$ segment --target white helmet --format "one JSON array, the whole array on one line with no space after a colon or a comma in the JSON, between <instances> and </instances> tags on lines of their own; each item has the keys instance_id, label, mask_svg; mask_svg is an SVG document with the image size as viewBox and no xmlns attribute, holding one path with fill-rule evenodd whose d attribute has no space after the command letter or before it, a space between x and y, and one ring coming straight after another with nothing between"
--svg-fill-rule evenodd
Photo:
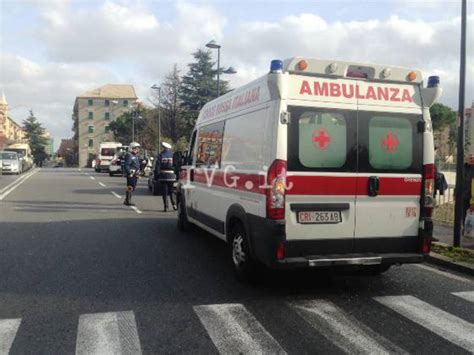
<instances>
[{"instance_id":1,"label":"white helmet","mask_svg":"<svg viewBox=\"0 0 474 355\"><path fill-rule=\"evenodd\" d=\"M173 148L172 147L169 143L166 142L162 142L161 144L164 148L169 149Z\"/></svg>"},{"instance_id":2,"label":"white helmet","mask_svg":"<svg viewBox=\"0 0 474 355\"><path fill-rule=\"evenodd\" d=\"M140 146L140 144L136 142L131 142L133 143L130 143L129 147L130 149L139 148Z\"/></svg>"}]
</instances>

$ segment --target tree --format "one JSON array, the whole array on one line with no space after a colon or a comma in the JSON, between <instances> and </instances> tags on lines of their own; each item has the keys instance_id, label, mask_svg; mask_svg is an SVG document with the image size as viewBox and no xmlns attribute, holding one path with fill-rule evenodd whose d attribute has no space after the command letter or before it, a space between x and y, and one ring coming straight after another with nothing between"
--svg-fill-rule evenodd
<instances>
[{"instance_id":1,"label":"tree","mask_svg":"<svg viewBox=\"0 0 474 355\"><path fill-rule=\"evenodd\" d=\"M135 141L138 141L138 137L140 136L144 129L146 125L144 118L146 112L146 108L139 104L136 109L124 113L120 116L114 121L109 124L109 129L113 132L115 140L124 144L129 144L132 140L132 117L134 117Z\"/></svg>"},{"instance_id":2,"label":"tree","mask_svg":"<svg viewBox=\"0 0 474 355\"><path fill-rule=\"evenodd\" d=\"M159 101L161 111L161 131L162 135L170 138L173 144L177 143L181 137L186 136L187 128L185 117L185 112L183 108L183 103L181 99L182 84L177 65L175 64L172 71L166 76L165 81L161 83L161 97Z\"/></svg>"},{"instance_id":3,"label":"tree","mask_svg":"<svg viewBox=\"0 0 474 355\"><path fill-rule=\"evenodd\" d=\"M438 131L442 130L448 126L450 126L455 123L456 119L456 113L449 107L439 103L434 103L430 108L430 114L432 122L433 128L434 130Z\"/></svg>"},{"instance_id":4,"label":"tree","mask_svg":"<svg viewBox=\"0 0 474 355\"><path fill-rule=\"evenodd\" d=\"M47 153L45 148L47 144L47 140L44 136L45 130L41 123L37 119L34 115L33 111L30 109L30 115L27 119L23 121L23 127L25 131L25 136L28 142L31 149L35 164L39 165L41 166L43 161L48 157Z\"/></svg>"},{"instance_id":5,"label":"tree","mask_svg":"<svg viewBox=\"0 0 474 355\"><path fill-rule=\"evenodd\" d=\"M214 69L215 63L211 61L211 51L198 49L193 55L195 62L188 64L189 70L187 74L182 79L182 85L180 95L182 102L181 106L185 109L185 119L186 123L185 130L186 136L190 135L201 108L208 102L216 97L217 80L216 80L217 70ZM228 92L228 82L221 80L220 85L221 94Z\"/></svg>"}]
</instances>

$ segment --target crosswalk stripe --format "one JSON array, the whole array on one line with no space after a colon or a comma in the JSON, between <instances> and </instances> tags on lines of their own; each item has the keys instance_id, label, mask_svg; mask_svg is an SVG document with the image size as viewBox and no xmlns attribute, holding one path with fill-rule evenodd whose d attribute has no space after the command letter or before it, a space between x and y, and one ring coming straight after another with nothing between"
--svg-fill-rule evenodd
<instances>
[{"instance_id":1,"label":"crosswalk stripe","mask_svg":"<svg viewBox=\"0 0 474 355\"><path fill-rule=\"evenodd\" d=\"M422 301L415 297L408 295L392 296L376 297L375 300L397 312L412 321L426 328L441 337L470 352L474 352L474 324L473 324Z\"/></svg>"},{"instance_id":2,"label":"crosswalk stripe","mask_svg":"<svg viewBox=\"0 0 474 355\"><path fill-rule=\"evenodd\" d=\"M10 349L19 327L22 319L0 319L0 353L1 355L9 353Z\"/></svg>"},{"instance_id":3,"label":"crosswalk stripe","mask_svg":"<svg viewBox=\"0 0 474 355\"><path fill-rule=\"evenodd\" d=\"M76 347L76 354L95 354L99 355L112 354L141 354L141 349L137 331L134 313L131 311L115 312L88 314L80 315L79 322Z\"/></svg>"},{"instance_id":4,"label":"crosswalk stripe","mask_svg":"<svg viewBox=\"0 0 474 355\"><path fill-rule=\"evenodd\" d=\"M217 349L222 354L243 354L265 354L286 354L279 344L265 329L247 309L241 304L221 304L219 305L208 305L194 306L193 308Z\"/></svg>"},{"instance_id":5,"label":"crosswalk stripe","mask_svg":"<svg viewBox=\"0 0 474 355\"><path fill-rule=\"evenodd\" d=\"M474 291L466 291L462 292L457 292L451 293L454 295L464 299L471 302L474 302Z\"/></svg>"},{"instance_id":6,"label":"crosswalk stripe","mask_svg":"<svg viewBox=\"0 0 474 355\"><path fill-rule=\"evenodd\" d=\"M331 302L324 300L311 300L309 301L294 302L289 303L303 319L326 338L346 353L375 354L405 354L406 352L378 334L335 305Z\"/></svg>"}]
</instances>

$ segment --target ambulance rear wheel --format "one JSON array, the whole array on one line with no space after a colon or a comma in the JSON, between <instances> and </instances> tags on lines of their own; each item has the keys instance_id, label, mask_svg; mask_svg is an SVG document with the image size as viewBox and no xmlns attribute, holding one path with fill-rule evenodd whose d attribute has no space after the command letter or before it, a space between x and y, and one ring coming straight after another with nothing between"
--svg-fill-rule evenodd
<instances>
[{"instance_id":1,"label":"ambulance rear wheel","mask_svg":"<svg viewBox=\"0 0 474 355\"><path fill-rule=\"evenodd\" d=\"M234 269L235 274L238 280L243 281L248 281L252 280L255 275L256 267L255 261L251 258L247 235L246 234L245 229L242 224L238 223L231 228L231 257Z\"/></svg>"}]
</instances>

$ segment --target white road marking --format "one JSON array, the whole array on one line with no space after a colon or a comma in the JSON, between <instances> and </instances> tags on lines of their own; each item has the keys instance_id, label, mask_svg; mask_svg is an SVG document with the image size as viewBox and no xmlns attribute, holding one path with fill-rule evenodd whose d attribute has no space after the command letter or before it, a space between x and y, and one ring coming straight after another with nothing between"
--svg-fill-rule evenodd
<instances>
[{"instance_id":1,"label":"white road marking","mask_svg":"<svg viewBox=\"0 0 474 355\"><path fill-rule=\"evenodd\" d=\"M12 192L19 186L32 176L36 174L39 170L40 169L36 169L25 175L16 180L1 191L0 196L0 201L4 199L6 197Z\"/></svg>"},{"instance_id":2,"label":"white road marking","mask_svg":"<svg viewBox=\"0 0 474 355\"><path fill-rule=\"evenodd\" d=\"M311 300L309 301L295 302L290 304L298 314L316 330L335 345L348 354L352 353L363 354L406 354L406 352L378 334L335 305L331 302L324 300Z\"/></svg>"},{"instance_id":3,"label":"white road marking","mask_svg":"<svg viewBox=\"0 0 474 355\"><path fill-rule=\"evenodd\" d=\"M413 266L424 269L431 272L459 281L467 283L474 283L474 280L473 280L459 276L458 275L447 272L428 266L420 264L414 264Z\"/></svg>"},{"instance_id":4,"label":"white road marking","mask_svg":"<svg viewBox=\"0 0 474 355\"><path fill-rule=\"evenodd\" d=\"M457 292L451 293L456 296L457 296L466 300L474 303L474 291L466 291L462 292ZM473 335L474 337L474 334Z\"/></svg>"},{"instance_id":5,"label":"white road marking","mask_svg":"<svg viewBox=\"0 0 474 355\"><path fill-rule=\"evenodd\" d=\"M91 176L89 176L91 180L95 180L95 177Z\"/></svg>"},{"instance_id":6,"label":"white road marking","mask_svg":"<svg viewBox=\"0 0 474 355\"><path fill-rule=\"evenodd\" d=\"M242 304L222 304L220 305L210 305L194 306L193 308L217 349L222 354L287 354L277 342Z\"/></svg>"},{"instance_id":7,"label":"white road marking","mask_svg":"<svg viewBox=\"0 0 474 355\"><path fill-rule=\"evenodd\" d=\"M15 337L21 322L21 319L0 319L0 355L6 354L4 355L9 354L10 349Z\"/></svg>"},{"instance_id":8,"label":"white road marking","mask_svg":"<svg viewBox=\"0 0 474 355\"><path fill-rule=\"evenodd\" d=\"M474 324L473 324L451 314L409 295L393 296L376 297L375 300L395 311L412 321L424 327L430 331L460 347L470 352L474 352Z\"/></svg>"},{"instance_id":9,"label":"white road marking","mask_svg":"<svg viewBox=\"0 0 474 355\"><path fill-rule=\"evenodd\" d=\"M107 187L106 186L104 183L100 182L99 181L99 185L103 187Z\"/></svg>"},{"instance_id":10,"label":"white road marking","mask_svg":"<svg viewBox=\"0 0 474 355\"><path fill-rule=\"evenodd\" d=\"M131 209L136 210L134 211L138 214L142 214L142 211L140 210L135 206L131 206L130 205Z\"/></svg>"},{"instance_id":11,"label":"white road marking","mask_svg":"<svg viewBox=\"0 0 474 355\"><path fill-rule=\"evenodd\" d=\"M113 191L110 192L116 197L120 199L122 198L120 195Z\"/></svg>"},{"instance_id":12,"label":"white road marking","mask_svg":"<svg viewBox=\"0 0 474 355\"><path fill-rule=\"evenodd\" d=\"M135 315L132 311L116 312L89 314L80 315L76 346L76 354L95 354L99 355L114 354L141 354L141 350L140 343L136 327Z\"/></svg>"}]
</instances>

